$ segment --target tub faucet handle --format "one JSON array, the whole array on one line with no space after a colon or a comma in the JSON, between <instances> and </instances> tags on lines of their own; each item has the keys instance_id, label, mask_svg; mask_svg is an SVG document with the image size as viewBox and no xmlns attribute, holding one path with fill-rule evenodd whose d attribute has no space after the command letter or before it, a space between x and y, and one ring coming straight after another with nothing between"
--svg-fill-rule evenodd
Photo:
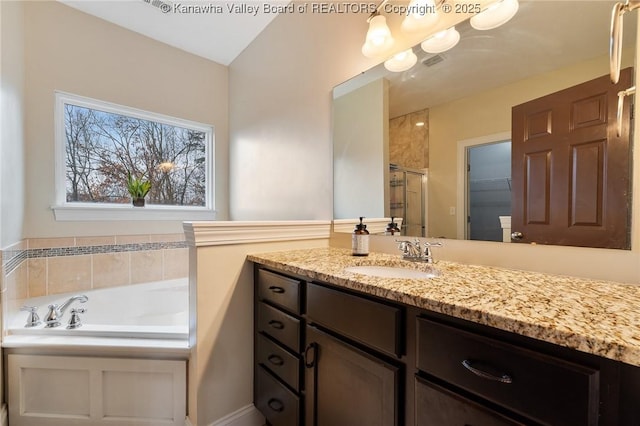
<instances>
[{"instance_id":1,"label":"tub faucet handle","mask_svg":"<svg viewBox=\"0 0 640 426\"><path fill-rule=\"evenodd\" d=\"M25 311L29 312L25 326L26 328L34 327L40 324L41 322L39 317L37 313L37 307L33 306L22 306L19 311Z\"/></svg>"},{"instance_id":2,"label":"tub faucet handle","mask_svg":"<svg viewBox=\"0 0 640 426\"><path fill-rule=\"evenodd\" d=\"M82 323L79 314L85 313L87 309L81 308L75 308L71 309L71 317L68 324L66 328L69 329L74 329L78 328L82 326Z\"/></svg>"}]
</instances>

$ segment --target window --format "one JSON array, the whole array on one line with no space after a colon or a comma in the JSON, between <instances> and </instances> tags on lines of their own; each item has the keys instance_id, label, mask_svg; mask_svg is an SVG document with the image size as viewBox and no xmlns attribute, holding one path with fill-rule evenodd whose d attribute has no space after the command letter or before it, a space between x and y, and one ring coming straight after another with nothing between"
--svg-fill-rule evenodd
<instances>
[{"instance_id":1,"label":"window","mask_svg":"<svg viewBox=\"0 0 640 426\"><path fill-rule=\"evenodd\" d=\"M68 94L56 93L56 139L57 159L56 170L57 204L54 208L57 220L126 219L213 219L212 191L213 127L205 125ZM133 208L126 184L129 175L149 181L151 185L144 208Z\"/></svg>"}]
</instances>

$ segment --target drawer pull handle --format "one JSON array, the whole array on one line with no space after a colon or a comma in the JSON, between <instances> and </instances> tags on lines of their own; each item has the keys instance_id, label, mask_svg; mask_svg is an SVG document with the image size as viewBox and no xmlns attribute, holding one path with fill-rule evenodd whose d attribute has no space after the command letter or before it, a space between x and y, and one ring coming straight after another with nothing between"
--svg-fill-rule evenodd
<instances>
[{"instance_id":1,"label":"drawer pull handle","mask_svg":"<svg viewBox=\"0 0 640 426\"><path fill-rule=\"evenodd\" d=\"M512 378L508 375L503 373L498 375L487 372L477 368L473 366L471 361L466 359L462 361L462 365L468 370L477 376L489 380L496 381L501 383L510 384L513 382Z\"/></svg>"},{"instance_id":2,"label":"drawer pull handle","mask_svg":"<svg viewBox=\"0 0 640 426\"><path fill-rule=\"evenodd\" d=\"M317 343L314 342L309 344L306 348L303 357L304 355L304 359L305 367L308 368L312 368L314 367L316 363L317 353Z\"/></svg>"},{"instance_id":3,"label":"drawer pull handle","mask_svg":"<svg viewBox=\"0 0 640 426\"><path fill-rule=\"evenodd\" d=\"M274 320L272 320L267 323L273 328L280 330L284 329L284 324L280 321Z\"/></svg>"},{"instance_id":4,"label":"drawer pull handle","mask_svg":"<svg viewBox=\"0 0 640 426\"><path fill-rule=\"evenodd\" d=\"M277 286L270 286L269 288L272 292L280 294L285 293L285 289L281 287Z\"/></svg>"},{"instance_id":5,"label":"drawer pull handle","mask_svg":"<svg viewBox=\"0 0 640 426\"><path fill-rule=\"evenodd\" d=\"M278 412L282 412L283 411L285 407L283 403L279 400L275 398L272 398L268 400L267 405L274 411Z\"/></svg>"},{"instance_id":6,"label":"drawer pull handle","mask_svg":"<svg viewBox=\"0 0 640 426\"><path fill-rule=\"evenodd\" d=\"M268 356L267 360L272 364L277 366L281 366L284 365L284 361L280 356L273 354L272 354Z\"/></svg>"}]
</instances>

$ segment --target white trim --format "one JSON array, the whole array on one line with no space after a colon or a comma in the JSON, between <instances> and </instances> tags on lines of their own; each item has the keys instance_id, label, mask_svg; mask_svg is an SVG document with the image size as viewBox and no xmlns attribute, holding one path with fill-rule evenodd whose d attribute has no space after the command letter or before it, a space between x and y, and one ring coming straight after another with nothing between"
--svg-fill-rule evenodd
<instances>
[{"instance_id":1,"label":"white trim","mask_svg":"<svg viewBox=\"0 0 640 426\"><path fill-rule=\"evenodd\" d=\"M215 150L215 131L214 126L151 112L55 90L54 94L55 170L55 204L53 208L56 220L61 221L141 220L215 220L214 192L215 188L214 178ZM110 113L129 116L136 118L199 131L205 133L205 184L206 192L205 207L177 206L150 206L133 214L123 214L122 206L117 204L101 203L94 205L90 203L67 203L66 198L66 149L64 119L64 104L69 104ZM169 213L167 207L172 207L173 211Z\"/></svg>"},{"instance_id":2,"label":"white trim","mask_svg":"<svg viewBox=\"0 0 640 426\"><path fill-rule=\"evenodd\" d=\"M456 207L456 219L457 239L462 240L466 240L466 225L467 211L466 207L467 203L466 198L468 192L466 174L466 168L467 160L466 156L468 147L483 145L505 141L511 141L511 131L506 131L479 137L457 141L457 185L456 192L457 196Z\"/></svg>"},{"instance_id":3,"label":"white trim","mask_svg":"<svg viewBox=\"0 0 640 426\"><path fill-rule=\"evenodd\" d=\"M367 218L363 221L367 226L367 230L372 234L380 234L385 232L387 227L391 220L391 218ZM333 232L340 233L350 233L354 231L355 227L359 222L359 218L352 219L333 219ZM394 218L395 221L401 230L403 218Z\"/></svg>"},{"instance_id":4,"label":"white trim","mask_svg":"<svg viewBox=\"0 0 640 426\"><path fill-rule=\"evenodd\" d=\"M263 416L256 408L253 404L250 404L210 424L210 426L261 426L265 424L265 420Z\"/></svg>"},{"instance_id":5,"label":"white trim","mask_svg":"<svg viewBox=\"0 0 640 426\"><path fill-rule=\"evenodd\" d=\"M204 222L185 222L183 226L188 245L197 247L264 242L299 240L326 239L330 238L331 222L327 220L312 220L310 221L226 221Z\"/></svg>"},{"instance_id":6,"label":"white trim","mask_svg":"<svg viewBox=\"0 0 640 426\"><path fill-rule=\"evenodd\" d=\"M88 203L68 203L64 205L51 207L54 212L56 221L137 221L141 220L150 221L157 221L170 220L174 221L203 220L215 220L216 211L201 207L184 208L179 206L146 205L145 207L133 207L132 205L118 204L111 205L98 203L94 204Z\"/></svg>"}]
</instances>

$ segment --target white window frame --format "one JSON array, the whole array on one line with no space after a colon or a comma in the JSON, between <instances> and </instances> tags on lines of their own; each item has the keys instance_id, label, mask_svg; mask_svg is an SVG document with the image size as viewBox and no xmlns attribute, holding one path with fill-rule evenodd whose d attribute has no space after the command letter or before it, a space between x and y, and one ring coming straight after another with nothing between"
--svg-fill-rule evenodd
<instances>
[{"instance_id":1,"label":"white window frame","mask_svg":"<svg viewBox=\"0 0 640 426\"><path fill-rule=\"evenodd\" d=\"M157 220L179 220L183 221L200 220L215 220L214 195L214 161L215 139L214 126L195 122L85 97L59 91L55 91L54 123L55 139L55 186L56 196L55 203L52 207L56 221ZM147 204L143 207L134 207L130 204L66 202L66 139L64 121L64 104L69 104L110 113L118 114L198 131L205 133L205 149L206 197L205 206L172 206Z\"/></svg>"}]
</instances>

